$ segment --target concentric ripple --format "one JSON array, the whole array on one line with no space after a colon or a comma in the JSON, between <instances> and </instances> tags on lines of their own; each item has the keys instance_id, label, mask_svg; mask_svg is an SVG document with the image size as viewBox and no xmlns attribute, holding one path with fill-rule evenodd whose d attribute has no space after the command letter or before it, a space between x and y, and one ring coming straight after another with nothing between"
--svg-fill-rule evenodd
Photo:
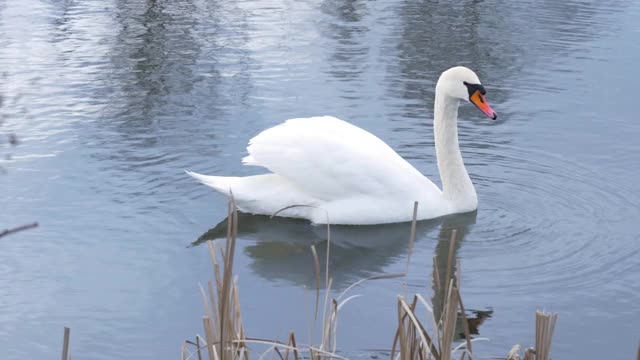
<instances>
[{"instance_id":1,"label":"concentric ripple","mask_svg":"<svg viewBox=\"0 0 640 360\"><path fill-rule=\"evenodd\" d=\"M529 293L552 289L562 289L588 292L595 287L604 286L634 265L627 261L640 253L640 247L611 246L616 242L628 243L618 231L611 231L616 227L639 215L637 195L623 188L609 184L606 179L573 161L544 152L509 146L495 150L502 155L493 159L491 175L476 180L481 203L476 226L464 245L466 257L480 258L487 257L499 261L483 262L472 270L484 275L487 282L482 285L498 289L502 288ZM516 286L525 283L526 287Z\"/></svg>"}]
</instances>

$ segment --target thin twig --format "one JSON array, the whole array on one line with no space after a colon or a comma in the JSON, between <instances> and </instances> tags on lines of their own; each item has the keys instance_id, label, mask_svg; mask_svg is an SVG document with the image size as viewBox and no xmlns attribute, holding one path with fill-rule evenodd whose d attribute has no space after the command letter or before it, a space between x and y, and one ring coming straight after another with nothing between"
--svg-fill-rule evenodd
<instances>
[{"instance_id":1,"label":"thin twig","mask_svg":"<svg viewBox=\"0 0 640 360\"><path fill-rule=\"evenodd\" d=\"M359 280L348 287L338 296L337 300L340 301L350 290L359 285L365 282L369 281L385 279L390 279L397 278L405 276L405 274L403 273L391 273L389 274L384 274L376 275L366 278Z\"/></svg>"},{"instance_id":2,"label":"thin twig","mask_svg":"<svg viewBox=\"0 0 640 360\"><path fill-rule=\"evenodd\" d=\"M33 223L19 226L14 228L8 229L6 229L1 232L0 233L0 237L1 237L12 234L22 231L37 227L40 225L36 222Z\"/></svg>"},{"instance_id":3,"label":"thin twig","mask_svg":"<svg viewBox=\"0 0 640 360\"><path fill-rule=\"evenodd\" d=\"M70 332L70 328L66 327L64 327L63 347L62 352L62 360L69 360L69 352Z\"/></svg>"},{"instance_id":4,"label":"thin twig","mask_svg":"<svg viewBox=\"0 0 640 360\"><path fill-rule=\"evenodd\" d=\"M317 252L314 245L311 245L311 249L314 260L315 269L316 281L316 292L314 317L314 321L317 321L318 309L319 301L320 281L320 267Z\"/></svg>"},{"instance_id":5,"label":"thin twig","mask_svg":"<svg viewBox=\"0 0 640 360\"><path fill-rule=\"evenodd\" d=\"M437 360L440 358L440 354L435 347L432 340L428 334L426 330L417 318L415 317L414 310L411 308L409 306L403 298L399 298L400 305L404 308L405 314L409 317L410 321L413 325L417 331L422 341L425 346ZM414 304L416 300L414 297Z\"/></svg>"},{"instance_id":6,"label":"thin twig","mask_svg":"<svg viewBox=\"0 0 640 360\"><path fill-rule=\"evenodd\" d=\"M202 358L200 346L200 342L199 337L196 337L196 342L197 350L198 360L202 360Z\"/></svg>"}]
</instances>

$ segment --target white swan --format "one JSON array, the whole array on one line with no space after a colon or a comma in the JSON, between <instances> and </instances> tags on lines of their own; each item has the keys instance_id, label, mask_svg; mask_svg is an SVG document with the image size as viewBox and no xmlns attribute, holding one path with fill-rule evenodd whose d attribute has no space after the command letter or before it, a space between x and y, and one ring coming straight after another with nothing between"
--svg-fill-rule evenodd
<instances>
[{"instance_id":1,"label":"white swan","mask_svg":"<svg viewBox=\"0 0 640 360\"><path fill-rule=\"evenodd\" d=\"M189 175L220 192L228 195L232 191L239 209L248 213L271 215L286 207L301 205L279 212L279 216L304 218L316 223L349 224L375 224L411 221L414 201L419 201L418 220L429 219L449 214L473 211L477 208L477 194L463 163L458 141L457 117L460 100L469 100L493 120L498 117L485 100L485 90L474 72L464 67L455 67L443 72L437 83L434 110L434 128L437 162L443 187L442 191L375 135L339 119L330 116L292 119L262 132L249 141L248 156L243 159L244 164L265 167L272 173L254 176L238 177L208 176L186 171Z\"/></svg>"}]
</instances>

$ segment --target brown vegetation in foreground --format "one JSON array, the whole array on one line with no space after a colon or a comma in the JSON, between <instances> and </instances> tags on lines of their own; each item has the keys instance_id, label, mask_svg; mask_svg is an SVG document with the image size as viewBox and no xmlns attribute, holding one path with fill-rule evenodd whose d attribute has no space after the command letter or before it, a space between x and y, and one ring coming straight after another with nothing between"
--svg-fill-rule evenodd
<instances>
[{"instance_id":1,"label":"brown vegetation in foreground","mask_svg":"<svg viewBox=\"0 0 640 360\"><path fill-rule=\"evenodd\" d=\"M248 337L243 326L237 284L233 276L233 265L238 227L238 212L232 199L228 206L228 224L226 238L223 245L219 242L208 241L208 247L213 266L215 279L200 289L205 311L203 319L204 337L197 335L194 341L187 340L182 344L181 360L202 359L205 353L209 360L247 360L254 354L260 359L267 357L288 360L290 356L297 360L301 357L322 360L331 358L346 359L336 353L338 315L340 308L355 296L345 297L349 290L366 281L402 277L406 274L384 274L361 280L349 287L336 298L331 298L332 279L329 275L330 237L330 228L327 224L328 240L325 274L325 290L320 323L322 329L319 344L302 344L297 341L294 332L290 333L286 342ZM426 300L419 294L414 295L410 301L400 294L397 301L398 324L391 351L391 360L449 360L460 351L460 359L473 359L472 343L480 339L472 339L457 281L453 278L452 265L454 261L455 230L451 239L446 275L445 297L439 319L435 319L434 311ZM548 360L557 316L541 312L536 312L536 346L523 351L522 358L520 345L514 346L505 359L510 360L529 359L534 360ZM310 250L314 258L316 281L315 319L318 320L321 276L319 261L315 247L311 246ZM464 328L464 342L454 348L456 321L460 315ZM412 222L407 263L408 268L415 236L417 203L414 207L414 218ZM420 320L416 310L420 306L424 307L431 315L430 319ZM261 344L267 348L257 355L249 344Z\"/></svg>"},{"instance_id":2,"label":"brown vegetation in foreground","mask_svg":"<svg viewBox=\"0 0 640 360\"><path fill-rule=\"evenodd\" d=\"M328 237L325 274L325 290L320 321L321 329L320 341L318 345L298 343L294 332L290 333L286 342L248 337L244 328L241 313L237 282L233 275L233 267L238 229L238 213L232 199L228 206L228 225L225 243L211 241L207 242L215 279L207 283L207 288L200 287L205 315L202 319L204 337L197 334L194 341L188 340L182 343L181 360L202 360L205 356L209 360L247 360L256 354L260 360L267 356L281 360L308 358L314 360L347 359L336 353L338 315L340 308L356 296L345 297L351 289L367 281L403 277L406 273L378 275L358 281L347 288L336 298L330 298L332 281L329 275L330 237L330 227L327 225ZM390 353L391 360L451 360L459 351L461 359L473 359L472 342L484 339L472 339L458 284L452 273L456 235L454 230L450 242L448 261L446 271L443 307L437 320L434 310L420 294L415 294L409 302L402 294L398 296L397 305L398 323ZM536 316L536 331L535 348L529 348L523 351L520 345L515 345L504 359L509 360L549 360L552 340L558 315L537 311ZM313 244L310 250L313 256L316 275L315 321L318 321L321 277L320 264L316 250ZM70 360L70 329L65 327L62 354L62 360ZM454 348L456 321L461 317L464 330L464 341ZM407 263L407 272L415 237L417 202L414 207L414 218L412 222ZM418 306L424 307L431 316L422 322L417 313ZM266 346L266 350L260 353L250 348L250 344ZM435 278L440 278L436 265Z\"/></svg>"}]
</instances>

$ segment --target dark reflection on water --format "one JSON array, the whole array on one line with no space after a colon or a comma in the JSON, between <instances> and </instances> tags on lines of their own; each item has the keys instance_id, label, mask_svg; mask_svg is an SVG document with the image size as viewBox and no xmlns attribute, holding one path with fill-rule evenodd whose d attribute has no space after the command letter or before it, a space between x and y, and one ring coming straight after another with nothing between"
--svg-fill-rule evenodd
<instances>
[{"instance_id":1,"label":"dark reflection on water","mask_svg":"<svg viewBox=\"0 0 640 360\"><path fill-rule=\"evenodd\" d=\"M350 82L357 81L367 66L366 57L370 50L370 46L365 39L369 28L361 21L368 15L367 2L356 0L328 0L322 2L320 8L322 12L330 17L329 21L322 20L317 23L322 32L330 41L327 46L334 50L328 59L331 68L328 73L340 81ZM354 92L345 97L357 97L357 93Z\"/></svg>"},{"instance_id":2,"label":"dark reflection on water","mask_svg":"<svg viewBox=\"0 0 640 360\"><path fill-rule=\"evenodd\" d=\"M199 46L190 31L196 23L194 16L196 8L187 2L183 2L176 8L171 9L168 3L151 1L146 8L140 9L139 5L132 6L127 2L117 2L117 19L120 26L112 56L115 70L126 70L115 79L123 92L124 105L121 114L114 115L122 121L122 134L127 135L135 135L138 130L142 131L155 125L163 111L171 111L175 106L168 106L170 100L192 92L194 80L193 68L199 56ZM172 111L184 110L179 108ZM135 13L142 10L141 14Z\"/></svg>"},{"instance_id":3,"label":"dark reflection on water","mask_svg":"<svg viewBox=\"0 0 640 360\"><path fill-rule=\"evenodd\" d=\"M330 262L333 279L333 287L339 290L346 288L356 280L384 272L384 268L398 258L406 255L411 224L406 223L366 226L332 226L328 229L324 226L315 226L306 221L296 219L276 218L239 213L238 238L255 243L244 247L245 253L253 260L252 267L256 273L267 280L284 279L296 285L315 286L315 272L313 266L309 266L312 259L310 245L316 245L319 257L324 260L326 256L327 238L329 232L332 239ZM440 243L448 243L452 229L457 229L457 250L471 226L476 222L476 212L467 214L459 214L432 220L419 221L416 228L417 242L427 241L430 233L439 229L439 240L435 256L440 259L439 263L445 270L447 261L448 245L443 245L446 249L442 251ZM198 245L208 240L225 239L227 231L227 218L195 240L191 245Z\"/></svg>"},{"instance_id":4,"label":"dark reflection on water","mask_svg":"<svg viewBox=\"0 0 640 360\"><path fill-rule=\"evenodd\" d=\"M0 227L40 221L40 228L3 239L0 249L0 346L6 359L46 357L59 352L59 329L71 325L74 355L95 358L167 358L178 351L180 341L198 332L202 310L196 284L211 277L206 251L186 244L226 216L225 199L185 177L183 169L238 176L262 172L240 164L248 140L262 129L292 117L330 114L347 119L379 136L437 183L431 121L435 82L440 72L453 65L467 65L478 72L502 121L490 123L466 103L460 110L460 134L464 158L481 200L477 214L420 222L408 278L370 282L356 289L363 296L341 314L340 348L358 357L361 349L390 347L396 296L402 291L428 293L438 311L442 286L433 281L435 263L442 274L452 229L457 229L463 299L480 334L493 340L473 347L482 355L503 356L514 343L533 343L533 310L543 308L561 313L553 349L557 358L630 358L637 343L640 253L637 225L640 216L638 176L640 126L636 120L639 4L632 1L570 1L538 3L529 1L390 1L328 0L319 2L164 0L136 1L113 0L97 2L48 1L34 2L0 2L0 92L2 99L0 137L15 132L21 141L0 164L8 172L0 177ZM324 256L327 229L292 220L243 217L236 267L248 329L256 336L273 337L307 329L303 287L315 286L309 248L313 243ZM404 272L407 256L408 223L373 227L334 227L331 269L336 290L372 274Z\"/></svg>"},{"instance_id":5,"label":"dark reflection on water","mask_svg":"<svg viewBox=\"0 0 640 360\"><path fill-rule=\"evenodd\" d=\"M310 247L315 245L321 269L325 269L328 241L329 236L333 239L330 248L329 268L333 291L341 292L359 280L384 273L384 269L398 259L406 255L410 230L410 223L364 226L313 226L307 221L247 214L239 212L238 217L238 238L254 243L244 247L244 252L253 262L249 265L256 274L268 281L284 280L297 286L313 288L317 285L324 289L324 284L316 284L317 276ZM430 276L433 291L431 301L436 319L441 317L445 295L447 270L451 271L451 277L455 278L458 272L457 253L476 221L477 212L447 216L436 219L416 222L416 244L429 239L429 234L437 229L437 242L433 259L434 268ZM199 237L192 245L199 245L209 240L226 239L228 229L228 218L225 219ZM475 310L467 306L471 334L477 335L483 322L492 315L493 310ZM452 256L453 261L449 267L450 240L455 237L455 241ZM460 316L456 335L463 338L464 334Z\"/></svg>"}]
</instances>

